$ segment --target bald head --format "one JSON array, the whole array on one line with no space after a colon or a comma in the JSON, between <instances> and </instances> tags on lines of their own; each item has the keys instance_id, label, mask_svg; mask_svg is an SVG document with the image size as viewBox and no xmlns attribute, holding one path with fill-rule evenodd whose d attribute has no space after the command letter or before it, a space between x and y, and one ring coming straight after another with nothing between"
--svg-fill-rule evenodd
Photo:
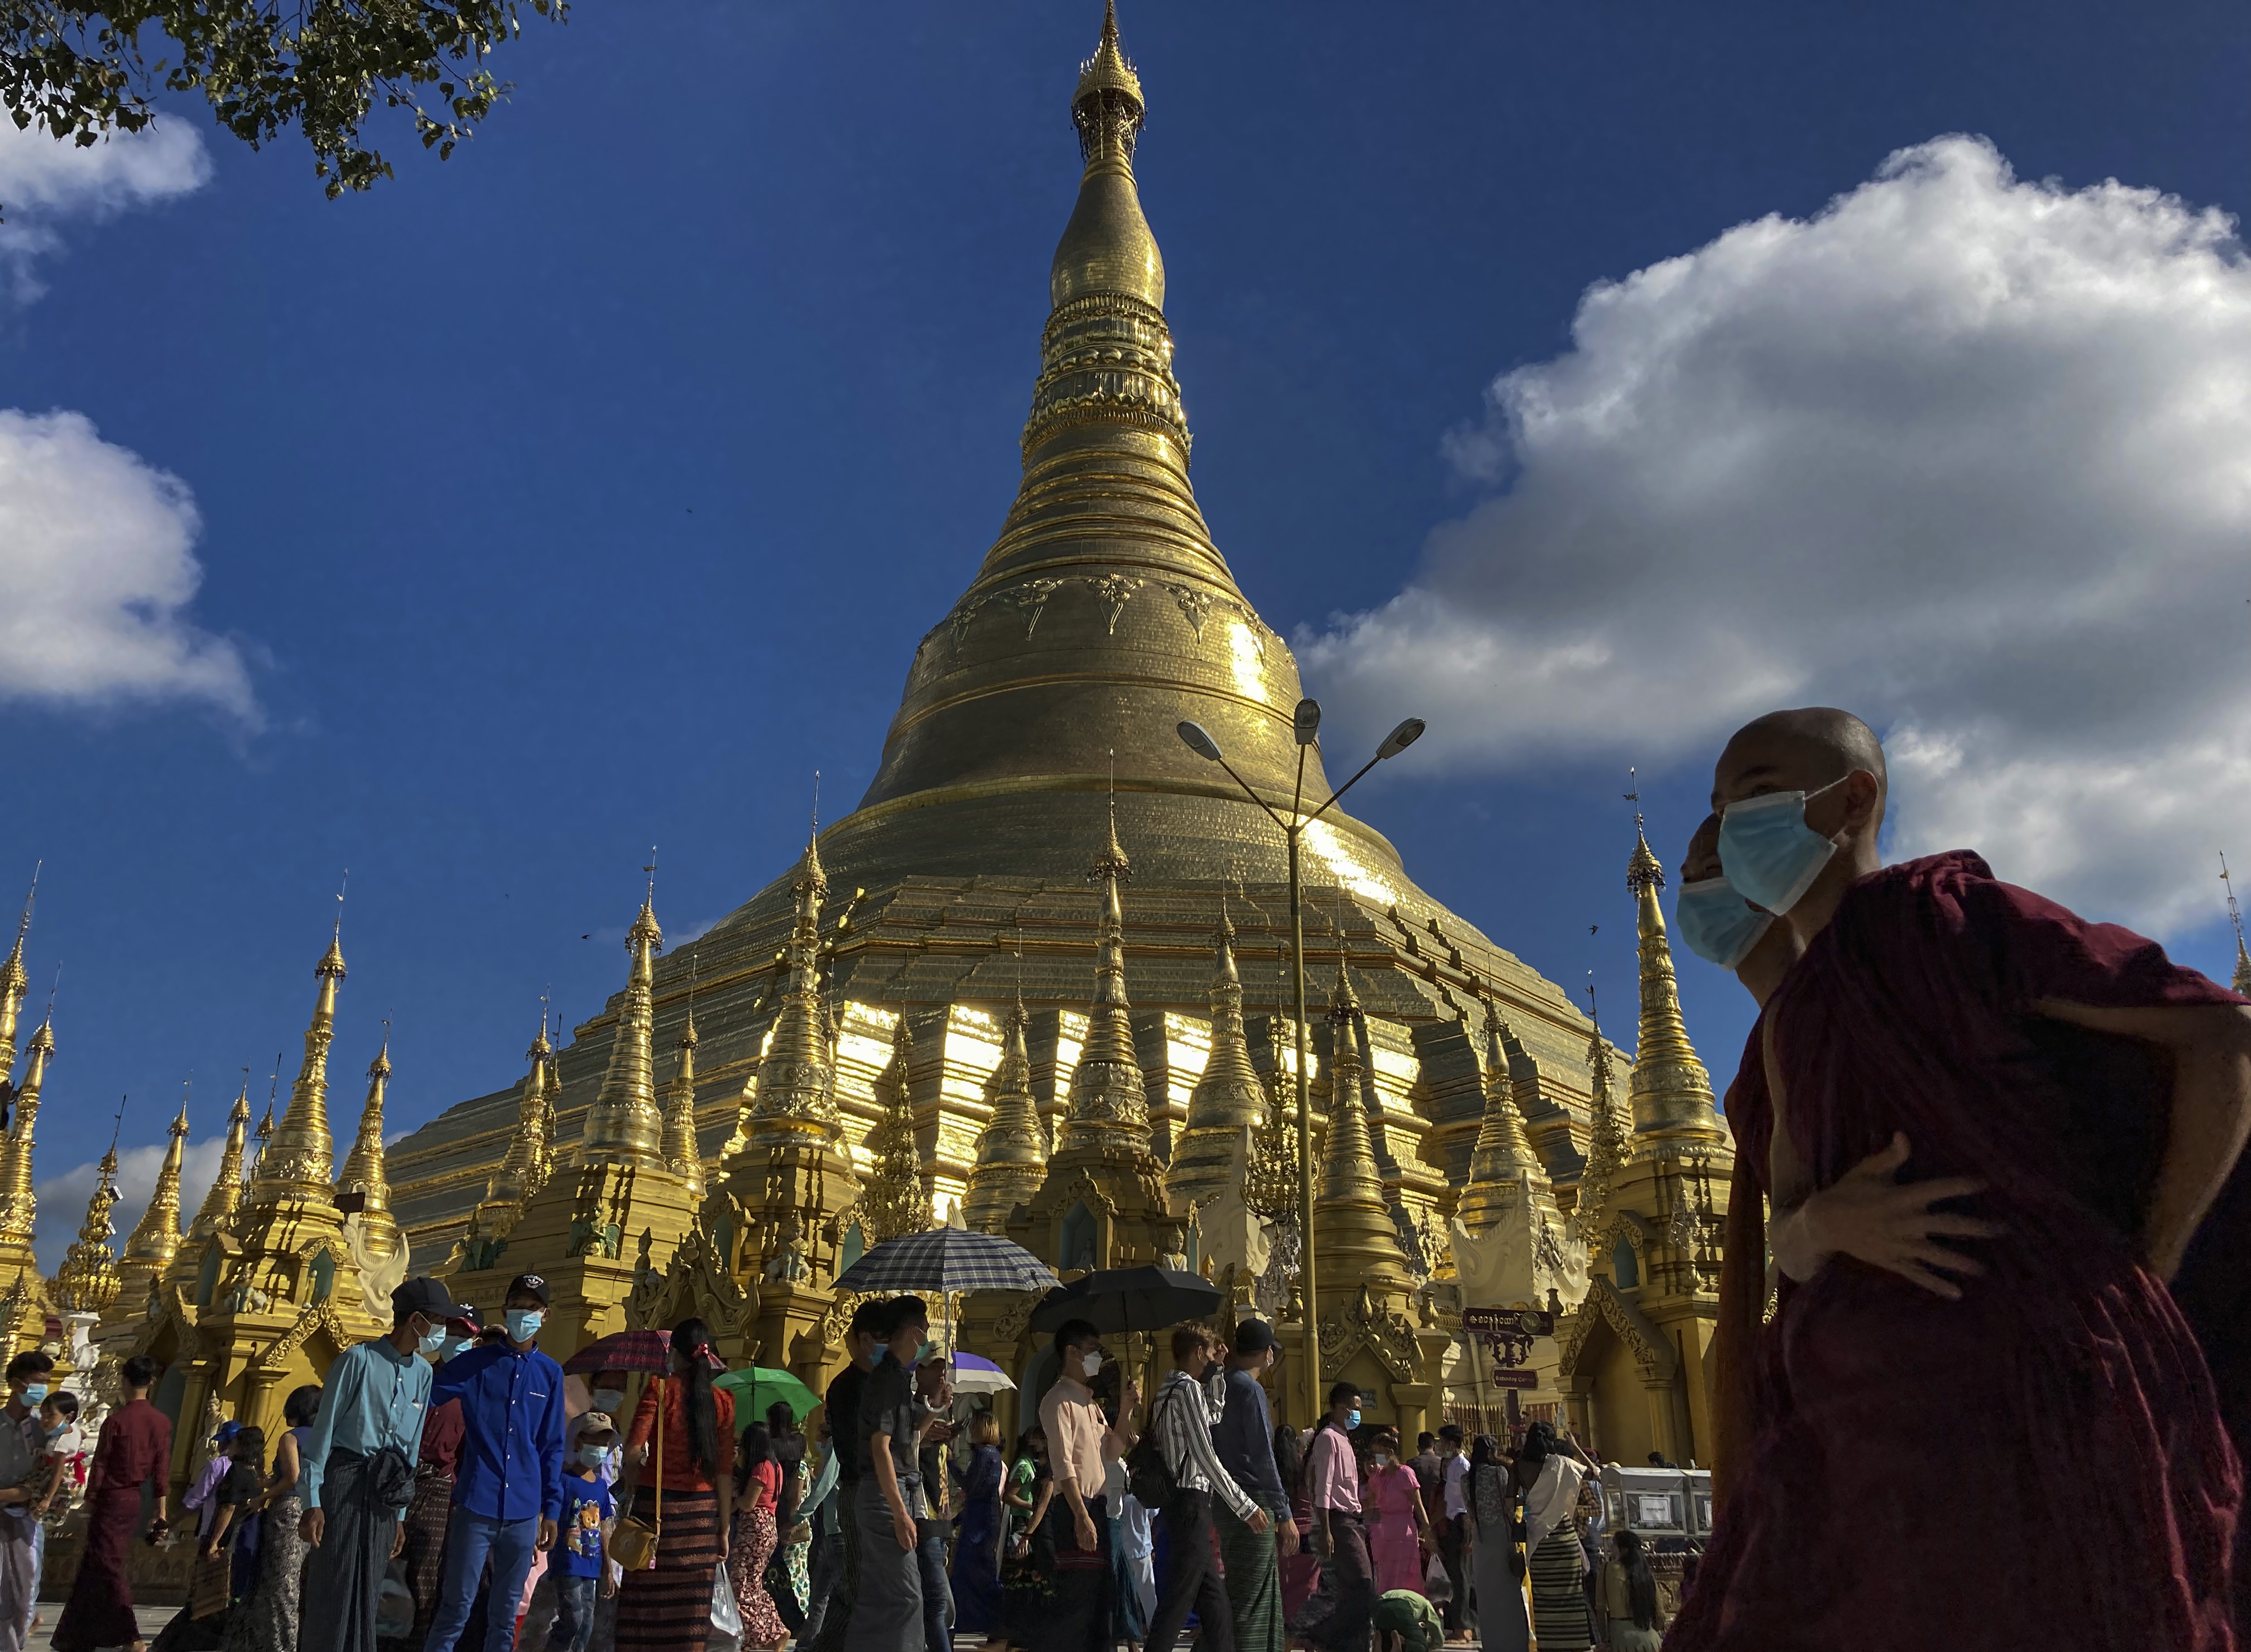
<instances>
[{"instance_id":1,"label":"bald head","mask_svg":"<svg viewBox=\"0 0 2251 1652\"><path fill-rule=\"evenodd\" d=\"M1876 782L1876 818L1880 821L1888 781L1881 744L1866 722L1849 712L1832 707L1810 707L1770 712L1743 725L1728 741L1715 771L1713 802L1715 810L1749 796L1779 791L1816 791L1857 772L1871 775Z\"/></svg>"}]
</instances>

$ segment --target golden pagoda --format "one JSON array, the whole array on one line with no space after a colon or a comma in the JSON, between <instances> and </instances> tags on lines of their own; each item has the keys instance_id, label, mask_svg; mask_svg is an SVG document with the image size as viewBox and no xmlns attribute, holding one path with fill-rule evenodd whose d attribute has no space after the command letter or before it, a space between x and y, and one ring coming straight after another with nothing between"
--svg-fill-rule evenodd
<instances>
[{"instance_id":1,"label":"golden pagoda","mask_svg":"<svg viewBox=\"0 0 2251 1652\"><path fill-rule=\"evenodd\" d=\"M167 1149L150 1199L134 1231L127 1240L118 1270L121 1284L116 1304L124 1315L135 1321L152 1316L158 1311L151 1295L171 1266L180 1246L181 1180L183 1157L190 1128L185 1098L170 1127Z\"/></svg>"},{"instance_id":2,"label":"golden pagoda","mask_svg":"<svg viewBox=\"0 0 2251 1652\"><path fill-rule=\"evenodd\" d=\"M1287 809L1301 760L1291 718L1303 691L1294 656L1238 587L1190 485L1191 439L1165 309L1166 270L1133 175L1146 111L1142 85L1109 15L1068 96L1082 167L1051 264L1015 503L959 598L914 645L879 764L856 809L814 835L799 860L699 939L700 967L666 958L556 1051L556 1114L566 1135L595 1114L616 1051L651 1038L675 1041L693 1007L699 1141L724 1145L677 1266L654 1230L642 1304L742 1300L741 1344L814 1382L842 1356L835 1288L878 1121L891 1031L904 1017L914 1039L913 1111L923 1187L936 1211L956 1200L1063 1267L1182 1255L1187 1225L1165 1188L1175 1158L1184 1199L1208 1172L1198 1100L1238 1109L1246 1098L1215 999L1211 934L1223 890L1239 966L1279 961L1289 938L1286 846L1266 813L1175 737L1184 718L1209 728L1259 799ZM1487 986L1525 1048L1527 1134L1566 1210L1587 1144L1586 1019L1567 994L1417 887L1382 833L1334 809L1301 834L1307 901L1337 913L1364 1008L1361 1079L1383 1218L1430 1225L1449 1215L1483 1118L1479 1052L1463 1015ZM513 1084L457 1106L391 1149L394 1210L417 1247L490 1241L481 1204L519 1126L523 1092ZM1015 1302L977 1305L982 1350L1012 1360L1027 1349ZM1044 1167L1020 1135L1024 1093L1055 1132ZM1084 883L1089 845L1116 864L1090 902ZM1320 751L1305 748L1306 791L1327 795ZM520 1223L492 1273L503 1281L528 1243ZM1116 911L1131 844L1132 934ZM1022 986L1021 1081L1007 1024ZM1243 1029L1257 1065L1264 1028Z\"/></svg>"},{"instance_id":3,"label":"golden pagoda","mask_svg":"<svg viewBox=\"0 0 2251 1652\"><path fill-rule=\"evenodd\" d=\"M1626 1109L1617 1105L1607 1047L1597 1036L1590 1050L1597 1108L1573 1233L1588 1248L1590 1275L1585 1298L1558 1332L1560 1378L1575 1427L1601 1460L1638 1463L1652 1449L1682 1463L1711 1461L1710 1352L1733 1153L1730 1132L1716 1109L1708 1076L1685 1032L1659 894L1666 879L1636 817L1637 839L1626 875L1638 917L1639 1024Z\"/></svg>"},{"instance_id":4,"label":"golden pagoda","mask_svg":"<svg viewBox=\"0 0 2251 1652\"><path fill-rule=\"evenodd\" d=\"M966 1225L982 1232L1003 1234L1014 1208L1032 1197L1044 1179L1048 1149L1031 1085L1030 1065L1026 1040L1029 1017L1020 995L1007 1016L1001 1060L985 1084L990 1119L979 1135L975 1164L970 1173L963 1212Z\"/></svg>"},{"instance_id":5,"label":"golden pagoda","mask_svg":"<svg viewBox=\"0 0 2251 1652\"><path fill-rule=\"evenodd\" d=\"M874 1163L863 1182L855 1218L864 1244L869 1247L903 1235L927 1231L934 1225L931 1197L924 1186L910 1083L910 1067L913 1042L905 1017L895 1020L890 1062L877 1079L876 1091L883 1113L867 1135L867 1147Z\"/></svg>"},{"instance_id":6,"label":"golden pagoda","mask_svg":"<svg viewBox=\"0 0 2251 1652\"><path fill-rule=\"evenodd\" d=\"M551 1171L554 1118L555 1061L548 1036L546 1010L544 1004L539 1033L525 1056L530 1065L523 1083L516 1128L462 1237L457 1266L474 1270L493 1267L527 1200L544 1185Z\"/></svg>"},{"instance_id":7,"label":"golden pagoda","mask_svg":"<svg viewBox=\"0 0 2251 1652\"><path fill-rule=\"evenodd\" d=\"M119 1299L123 1282L110 1243L114 1232L110 1216L118 1197L114 1180L118 1166L114 1130L113 1141L99 1164L97 1185L89 1201L87 1217L54 1279L52 1292L58 1306L66 1312L103 1314Z\"/></svg>"},{"instance_id":8,"label":"golden pagoda","mask_svg":"<svg viewBox=\"0 0 2251 1652\"><path fill-rule=\"evenodd\" d=\"M675 1071L668 1091L664 1116L664 1155L667 1166L685 1183L692 1203L699 1208L706 1190L703 1163L698 1138L696 1114L696 1078L694 1057L697 1038L691 1009L677 1041Z\"/></svg>"},{"instance_id":9,"label":"golden pagoda","mask_svg":"<svg viewBox=\"0 0 2251 1652\"><path fill-rule=\"evenodd\" d=\"M1245 1131L1257 1129L1265 1112L1266 1093L1250 1056L1244 1029L1242 985L1233 950L1235 930L1223 908L1214 942L1215 973L1210 992L1210 1043L1209 1058L1191 1094L1184 1129L1174 1145L1165 1179L1167 1196L1176 1214L1186 1214L1241 1179L1245 1169L1241 1149Z\"/></svg>"},{"instance_id":10,"label":"golden pagoda","mask_svg":"<svg viewBox=\"0 0 2251 1652\"><path fill-rule=\"evenodd\" d=\"M232 1224L242 1194L250 1112L247 1077L231 1110L219 1168L168 1271L167 1284L187 1294L189 1302L198 1308L208 1306L217 1288L218 1265L225 1252L218 1236L224 1231L232 1238Z\"/></svg>"},{"instance_id":11,"label":"golden pagoda","mask_svg":"<svg viewBox=\"0 0 2251 1652\"><path fill-rule=\"evenodd\" d=\"M357 1228L367 1258L378 1264L389 1263L401 1253L402 1238L390 1207L390 1191L386 1175L384 1114L386 1086L392 1070L388 1059L387 1025L384 1043L368 1070L369 1086L356 1139L335 1186L340 1201L357 1203Z\"/></svg>"},{"instance_id":12,"label":"golden pagoda","mask_svg":"<svg viewBox=\"0 0 2251 1652\"><path fill-rule=\"evenodd\" d=\"M37 869L23 910L13 946L4 962L0 964L0 1100L11 1094L11 1081L17 1052L17 1038L21 1010L28 992L29 978L23 958L32 915L38 872Z\"/></svg>"}]
</instances>

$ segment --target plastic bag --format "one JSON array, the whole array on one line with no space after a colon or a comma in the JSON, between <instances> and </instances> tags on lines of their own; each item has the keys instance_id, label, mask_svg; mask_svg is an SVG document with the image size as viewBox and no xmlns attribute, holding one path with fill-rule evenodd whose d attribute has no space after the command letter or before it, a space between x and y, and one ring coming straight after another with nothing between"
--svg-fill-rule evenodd
<instances>
[{"instance_id":1,"label":"plastic bag","mask_svg":"<svg viewBox=\"0 0 2251 1652\"><path fill-rule=\"evenodd\" d=\"M706 1646L707 1652L733 1652L739 1647L743 1625L726 1564L724 1559L716 1569L711 1614L712 1627Z\"/></svg>"}]
</instances>

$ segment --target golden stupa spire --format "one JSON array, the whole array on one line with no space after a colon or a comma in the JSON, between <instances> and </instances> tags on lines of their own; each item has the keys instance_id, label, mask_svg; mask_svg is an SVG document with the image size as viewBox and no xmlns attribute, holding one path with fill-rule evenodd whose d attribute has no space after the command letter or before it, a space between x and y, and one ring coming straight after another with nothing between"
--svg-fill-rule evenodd
<instances>
[{"instance_id":1,"label":"golden stupa spire","mask_svg":"<svg viewBox=\"0 0 2251 1652\"><path fill-rule=\"evenodd\" d=\"M549 1004L543 996L540 1029L524 1057L530 1064L523 1086L517 1129L488 1190L488 1199L519 1203L528 1199L543 1186L552 1167L554 1071L558 1060L548 1032Z\"/></svg>"},{"instance_id":2,"label":"golden stupa spire","mask_svg":"<svg viewBox=\"0 0 2251 1652\"><path fill-rule=\"evenodd\" d=\"M184 1086L183 1103L170 1128L166 1154L148 1205L125 1245L121 1260L121 1299L129 1308L137 1308L150 1287L170 1267L180 1246L181 1180L184 1153L189 1129L187 1086Z\"/></svg>"},{"instance_id":3,"label":"golden stupa spire","mask_svg":"<svg viewBox=\"0 0 2251 1652\"><path fill-rule=\"evenodd\" d=\"M1324 1281L1333 1279L1337 1292L1367 1284L1404 1289L1408 1281L1397 1228L1386 1206L1383 1184L1374 1156L1362 1088L1363 1071L1358 1047L1360 1005L1350 982L1348 968L1340 958L1339 979L1328 1014L1332 1031L1328 1120L1322 1151L1320 1187L1314 1206Z\"/></svg>"},{"instance_id":4,"label":"golden stupa spire","mask_svg":"<svg viewBox=\"0 0 2251 1652\"><path fill-rule=\"evenodd\" d=\"M383 1044L368 1070L369 1086L355 1142L336 1184L338 1195L357 1193L362 1196L361 1227L371 1254L384 1261L397 1254L400 1237L398 1224L391 1211L385 1162L384 1108L388 1079L392 1070L387 1054L389 1020L385 1020Z\"/></svg>"},{"instance_id":5,"label":"golden stupa spire","mask_svg":"<svg viewBox=\"0 0 2251 1652\"><path fill-rule=\"evenodd\" d=\"M1635 1061L1627 1087L1634 1130L1645 1142L1714 1145L1725 1140L1708 1073L1693 1047L1685 1027L1665 922L1658 898L1666 880L1662 867L1648 846L1638 806L1635 817L1637 838L1625 882L1638 906L1639 1017Z\"/></svg>"},{"instance_id":6,"label":"golden stupa spire","mask_svg":"<svg viewBox=\"0 0 2251 1652\"><path fill-rule=\"evenodd\" d=\"M691 1195L700 1203L705 1190L703 1166L696 1129L695 1052L698 1040L694 1017L694 966L692 959L690 992L684 1024L676 1044L676 1067L669 1089L665 1115L664 1156L668 1167L688 1184Z\"/></svg>"},{"instance_id":7,"label":"golden stupa spire","mask_svg":"<svg viewBox=\"0 0 2251 1652\"><path fill-rule=\"evenodd\" d=\"M1003 1233L1012 1209L1034 1197L1044 1178L1047 1150L1032 1086L1028 1045L1029 1017L1022 1000L1021 937L1017 944L1019 989L1004 1025L1001 1059L984 1087L990 1116L978 1139L975 1162L969 1174L962 1215L968 1227L995 1234Z\"/></svg>"},{"instance_id":8,"label":"golden stupa spire","mask_svg":"<svg viewBox=\"0 0 2251 1652\"><path fill-rule=\"evenodd\" d=\"M24 960L25 943L31 920L42 861L37 864L12 947L4 962L0 964L0 1100L6 1098L17 1056L17 1037L22 1007L28 992L29 980Z\"/></svg>"},{"instance_id":9,"label":"golden stupa spire","mask_svg":"<svg viewBox=\"0 0 2251 1652\"><path fill-rule=\"evenodd\" d=\"M656 1102L654 1072L654 957L661 948L661 934L653 910L655 852L653 849L647 899L627 935L626 946L633 960L605 1079L585 1117L578 1161L582 1165L622 1161L647 1168L662 1168L662 1120Z\"/></svg>"},{"instance_id":10,"label":"golden stupa spire","mask_svg":"<svg viewBox=\"0 0 2251 1652\"><path fill-rule=\"evenodd\" d=\"M810 1131L836 1142L843 1133L835 1096L834 1053L820 976L821 951L820 918L828 883L818 853L818 827L812 830L792 881L796 915L785 950L786 983L768 1048L759 1068L749 1140L769 1146Z\"/></svg>"},{"instance_id":11,"label":"golden stupa spire","mask_svg":"<svg viewBox=\"0 0 2251 1652\"><path fill-rule=\"evenodd\" d=\"M1488 1231L1517 1201L1527 1177L1534 1194L1548 1190L1548 1179L1529 1142L1516 1100L1506 1047L1513 1038L1489 995L1483 999L1486 1020L1484 1108L1471 1160L1469 1180L1460 1199L1458 1215L1472 1235Z\"/></svg>"},{"instance_id":12,"label":"golden stupa spire","mask_svg":"<svg viewBox=\"0 0 2251 1652\"><path fill-rule=\"evenodd\" d=\"M7 1135L4 1158L5 1186L0 1188L0 1239L28 1243L35 1227L36 1203L33 1155L36 1126L45 1074L57 1048L52 1029L52 992L48 1010L26 1046L26 1066L20 1084L16 1087L14 1116Z\"/></svg>"},{"instance_id":13,"label":"golden stupa spire","mask_svg":"<svg viewBox=\"0 0 2251 1652\"><path fill-rule=\"evenodd\" d=\"M347 973L340 943L342 894L332 943L315 967L319 987L314 1013L304 1037L304 1054L284 1116L260 1149L252 1181L252 1203L263 1204L290 1197L329 1206L335 1172L334 1146L326 1105L326 1063L333 1036L338 984Z\"/></svg>"},{"instance_id":14,"label":"golden stupa spire","mask_svg":"<svg viewBox=\"0 0 2251 1652\"><path fill-rule=\"evenodd\" d=\"M2237 944L2237 958L2231 985L2239 995L2251 996L2251 949L2247 949L2243 924L2223 851L2220 857L2221 864L2220 877L2227 890L2227 903Z\"/></svg>"},{"instance_id":15,"label":"golden stupa spire","mask_svg":"<svg viewBox=\"0 0 2251 1652\"><path fill-rule=\"evenodd\" d=\"M229 1125L219 1168L188 1232L190 1240L206 1239L229 1222L239 1201L250 1114L247 1071L244 1083L229 1114Z\"/></svg>"},{"instance_id":16,"label":"golden stupa spire","mask_svg":"<svg viewBox=\"0 0 2251 1652\"><path fill-rule=\"evenodd\" d=\"M923 1183L911 1090L910 1066L913 1041L904 1010L895 1020L890 1059L874 1084L879 1116L867 1134L866 1146L873 1163L862 1183L857 1218L865 1240L870 1246L905 1234L927 1231L933 1225L931 1201Z\"/></svg>"},{"instance_id":17,"label":"golden stupa spire","mask_svg":"<svg viewBox=\"0 0 2251 1652\"><path fill-rule=\"evenodd\" d=\"M1590 1142L1579 1183L1576 1210L1583 1232L1606 1205L1617 1174L1632 1155L1633 1144L1627 1113L1618 1102L1608 1044L1601 1033L1591 979L1588 987L1591 1032L1589 1051L1590 1106Z\"/></svg>"},{"instance_id":18,"label":"golden stupa spire","mask_svg":"<svg viewBox=\"0 0 2251 1652\"><path fill-rule=\"evenodd\" d=\"M1100 885L1095 986L1089 1010L1088 1031L1070 1080L1068 1109L1058 1134L1057 1155L1090 1150L1142 1157L1150 1154L1145 1082L1135 1052L1125 977L1121 886L1131 878L1131 865L1117 836L1114 782L1109 809L1106 843L1090 868L1089 880Z\"/></svg>"},{"instance_id":19,"label":"golden stupa spire","mask_svg":"<svg viewBox=\"0 0 2251 1652\"><path fill-rule=\"evenodd\" d=\"M1293 1228L1299 1211L1299 1142L1294 1122L1292 1057L1283 994L1278 989L1275 1010L1268 1023L1270 1061L1266 1110L1246 1167L1243 1196L1245 1205L1260 1216Z\"/></svg>"},{"instance_id":20,"label":"golden stupa spire","mask_svg":"<svg viewBox=\"0 0 2251 1652\"><path fill-rule=\"evenodd\" d=\"M1211 1045L1206 1065L1191 1093L1181 1137L1174 1145L1165 1182L1169 1203L1179 1214L1216 1196L1246 1169L1237 1159L1243 1129L1257 1129L1266 1111L1266 1094L1249 1051L1243 1024L1243 989L1233 949L1235 933L1223 900L1214 941L1215 973L1209 993Z\"/></svg>"},{"instance_id":21,"label":"golden stupa spire","mask_svg":"<svg viewBox=\"0 0 2251 1652\"><path fill-rule=\"evenodd\" d=\"M118 1163L115 1147L123 1107L122 1098L111 1145L100 1163L97 1186L90 1200L87 1218L55 1277L55 1295L65 1310L102 1314L119 1299L123 1285L109 1242L114 1232L109 1215L118 1197L114 1182Z\"/></svg>"}]
</instances>

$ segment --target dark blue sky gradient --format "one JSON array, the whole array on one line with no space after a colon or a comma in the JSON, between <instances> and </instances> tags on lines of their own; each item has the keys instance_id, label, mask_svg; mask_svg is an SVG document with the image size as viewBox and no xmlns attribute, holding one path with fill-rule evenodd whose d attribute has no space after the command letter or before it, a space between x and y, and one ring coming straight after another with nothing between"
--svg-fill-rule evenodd
<instances>
[{"instance_id":1,"label":"dark blue sky gradient","mask_svg":"<svg viewBox=\"0 0 2251 1652\"><path fill-rule=\"evenodd\" d=\"M499 64L519 90L474 142L441 166L389 125L399 178L366 197L327 203L294 142L256 155L210 130L217 179L184 204L73 231L43 302L0 319L0 406L70 408L193 488L205 519L200 622L257 647L270 730L246 739L193 711L63 712L10 706L1 726L0 891L47 857L31 973L66 961L38 1164L47 1176L99 1153L118 1093L133 1092L127 1140L155 1140L191 1068L206 1136L243 1066L294 1068L340 867L352 869L334 1097L348 1120L384 1015L394 1015L392 1116L402 1126L516 1077L547 983L575 1022L617 988L648 844L661 844L659 915L675 929L716 920L780 871L801 838L814 768L833 818L866 786L915 643L968 580L1011 501L1053 250L1078 180L1066 102L1100 20L1096 0L941 6L579 3L567 29L532 26ZM1228 5L1124 0L1122 26L1151 105L1137 167L1162 248L1203 508L1246 593L1285 634L1388 598L1409 577L1428 531L1473 502L1438 452L1499 371L1562 350L1577 295L1764 213L1804 214L1866 178L1888 151L1954 129L1988 134L2021 173L2082 184L2110 175L2232 208L2251 200L2251 22L2235 4ZM1425 886L1569 989L1598 969L1615 1033L1631 1042L1630 815L1608 770L1430 781L1410 755L1356 795ZM1683 958L1692 1032L1724 1082L1749 1019L1733 983ZM1689 766L1647 781L1652 840L1669 862L1699 816L1708 773ZM2224 971L2218 929L2181 951Z\"/></svg>"}]
</instances>

